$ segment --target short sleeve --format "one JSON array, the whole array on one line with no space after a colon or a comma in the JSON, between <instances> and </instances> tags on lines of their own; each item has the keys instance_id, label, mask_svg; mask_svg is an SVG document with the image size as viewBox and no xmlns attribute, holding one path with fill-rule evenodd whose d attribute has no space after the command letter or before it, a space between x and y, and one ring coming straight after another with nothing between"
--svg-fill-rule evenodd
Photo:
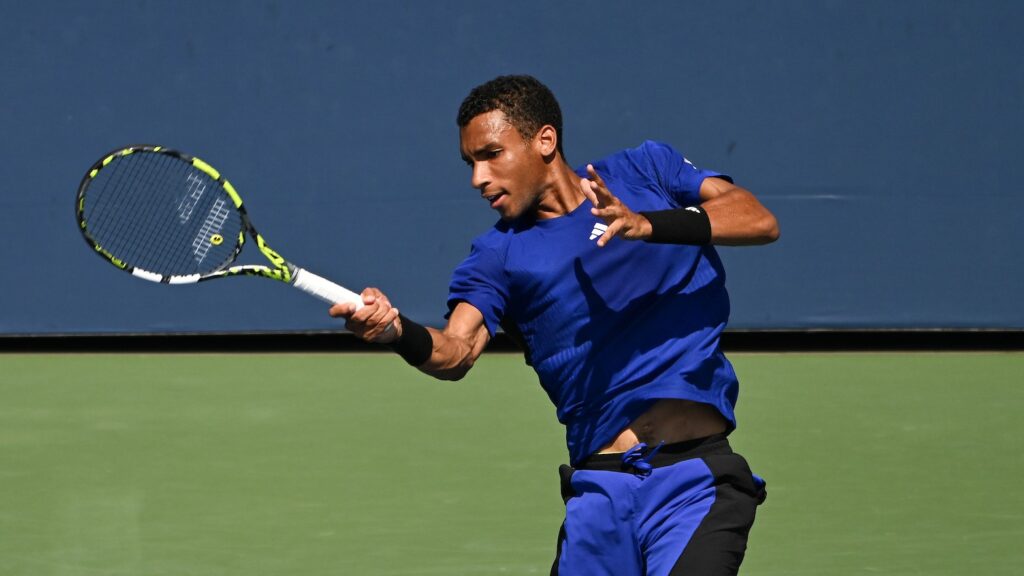
<instances>
[{"instance_id":1,"label":"short sleeve","mask_svg":"<svg viewBox=\"0 0 1024 576\"><path fill-rule=\"evenodd\" d=\"M473 244L469 256L453 271L448 298L449 316L459 302L465 302L475 307L482 314L489 333L493 337L505 313L508 297L508 291L504 266L495 249L487 245L483 239L477 239Z\"/></svg>"},{"instance_id":2,"label":"short sleeve","mask_svg":"<svg viewBox=\"0 0 1024 576\"><path fill-rule=\"evenodd\" d=\"M637 149L645 158L648 169L652 171L650 175L673 201L681 207L692 206L700 204L700 188L703 181L710 176L725 179L731 183L732 179L727 175L711 170L698 168L683 155L667 144L651 141L646 141Z\"/></svg>"}]
</instances>

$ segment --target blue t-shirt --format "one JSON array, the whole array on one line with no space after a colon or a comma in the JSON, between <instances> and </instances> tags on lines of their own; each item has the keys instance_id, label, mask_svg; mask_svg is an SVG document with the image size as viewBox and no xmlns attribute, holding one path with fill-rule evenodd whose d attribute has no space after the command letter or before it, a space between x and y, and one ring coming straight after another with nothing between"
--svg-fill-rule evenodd
<instances>
[{"instance_id":1,"label":"blue t-shirt","mask_svg":"<svg viewBox=\"0 0 1024 576\"><path fill-rule=\"evenodd\" d=\"M730 313L723 266L713 246L670 245L615 239L601 249L595 244L604 222L590 213L591 203L587 201L565 216L542 220L500 222L473 242L470 255L454 270L448 304L450 309L465 301L480 311L492 337L499 326L523 344L527 359L556 408L558 420L564 424L571 463L576 463L602 448L658 399L687 399L714 405L734 428L738 383L732 367L721 350L719 340ZM635 212L700 205L699 187L706 177L729 177L696 167L669 146L649 140L638 147L614 154L593 164L613 194ZM586 177L585 167L576 172Z\"/></svg>"}]
</instances>

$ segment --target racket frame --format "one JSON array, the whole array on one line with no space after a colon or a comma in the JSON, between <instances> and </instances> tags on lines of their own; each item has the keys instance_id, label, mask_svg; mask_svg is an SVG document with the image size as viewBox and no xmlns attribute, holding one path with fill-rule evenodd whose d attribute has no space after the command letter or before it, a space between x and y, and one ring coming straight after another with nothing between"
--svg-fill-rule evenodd
<instances>
[{"instance_id":1,"label":"racket frame","mask_svg":"<svg viewBox=\"0 0 1024 576\"><path fill-rule=\"evenodd\" d=\"M332 303L346 302L355 304L357 309L363 307L362 298L357 294L309 271L290 263L271 248L253 226L242 200L232 184L208 163L196 157L177 150L157 145L138 144L115 149L93 164L82 178L76 196L76 218L80 232L87 243L98 255L116 267L129 273L136 277L153 282L173 285L192 284L230 276L259 276L290 284L325 302ZM184 275L170 275L155 273L133 265L120 259L100 244L90 233L85 215L86 196L90 185L102 170L116 160L137 153L155 153L170 156L189 164L215 181L226 192L240 216L242 224L234 250L213 272ZM231 265L237 258L245 244L247 235L254 240L259 250L272 266L255 264Z\"/></svg>"}]
</instances>

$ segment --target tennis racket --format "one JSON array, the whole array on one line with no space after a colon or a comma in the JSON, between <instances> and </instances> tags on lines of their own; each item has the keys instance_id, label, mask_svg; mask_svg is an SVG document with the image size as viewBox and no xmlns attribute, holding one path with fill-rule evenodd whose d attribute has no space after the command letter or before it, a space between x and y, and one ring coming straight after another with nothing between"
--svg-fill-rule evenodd
<instances>
[{"instance_id":1,"label":"tennis racket","mask_svg":"<svg viewBox=\"0 0 1024 576\"><path fill-rule=\"evenodd\" d=\"M200 159L178 151L158 146L136 145L112 151L94 164L83 177L77 192L76 213L80 231L91 248L106 261L138 278L165 284L191 284L225 277L242 275L263 277L287 283L327 303L353 303L358 310L364 305L359 295L287 261L269 247L253 226L241 199L232 185L214 168ZM249 237L253 240L270 265L233 265Z\"/></svg>"}]
</instances>

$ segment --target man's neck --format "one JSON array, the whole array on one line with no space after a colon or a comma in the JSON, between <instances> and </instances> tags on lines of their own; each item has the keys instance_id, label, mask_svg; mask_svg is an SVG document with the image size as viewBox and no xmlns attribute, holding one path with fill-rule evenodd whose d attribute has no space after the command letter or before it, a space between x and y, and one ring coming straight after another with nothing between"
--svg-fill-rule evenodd
<instances>
[{"instance_id":1,"label":"man's neck","mask_svg":"<svg viewBox=\"0 0 1024 576\"><path fill-rule=\"evenodd\" d=\"M577 208L585 201L585 197L580 187L580 178L560 156L556 161L557 165L552 168L551 177L540 199L535 213L538 220L554 218L568 214Z\"/></svg>"}]
</instances>

